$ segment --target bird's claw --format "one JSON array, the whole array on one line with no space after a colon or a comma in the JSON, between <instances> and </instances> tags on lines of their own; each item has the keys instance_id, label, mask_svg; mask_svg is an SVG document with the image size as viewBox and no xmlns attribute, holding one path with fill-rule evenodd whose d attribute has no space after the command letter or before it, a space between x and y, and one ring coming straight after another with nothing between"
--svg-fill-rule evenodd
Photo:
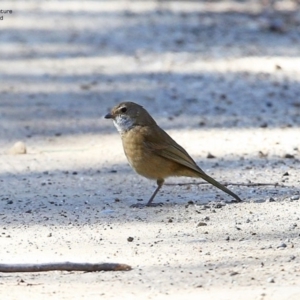
<instances>
[{"instance_id":1,"label":"bird's claw","mask_svg":"<svg viewBox=\"0 0 300 300\"><path fill-rule=\"evenodd\" d=\"M235 199L234 200L226 201L224 202L228 204L239 203L243 202L244 201L239 201Z\"/></svg>"}]
</instances>

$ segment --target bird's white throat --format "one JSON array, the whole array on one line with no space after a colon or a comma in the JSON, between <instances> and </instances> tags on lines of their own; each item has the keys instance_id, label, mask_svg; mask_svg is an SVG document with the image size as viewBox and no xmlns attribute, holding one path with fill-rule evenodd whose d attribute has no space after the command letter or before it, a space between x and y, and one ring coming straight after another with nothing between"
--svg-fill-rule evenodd
<instances>
[{"instance_id":1,"label":"bird's white throat","mask_svg":"<svg viewBox=\"0 0 300 300\"><path fill-rule=\"evenodd\" d=\"M133 123L134 123L132 119L128 116L120 115L118 115L113 121L114 124L120 134L121 134L127 131L133 127Z\"/></svg>"}]
</instances>

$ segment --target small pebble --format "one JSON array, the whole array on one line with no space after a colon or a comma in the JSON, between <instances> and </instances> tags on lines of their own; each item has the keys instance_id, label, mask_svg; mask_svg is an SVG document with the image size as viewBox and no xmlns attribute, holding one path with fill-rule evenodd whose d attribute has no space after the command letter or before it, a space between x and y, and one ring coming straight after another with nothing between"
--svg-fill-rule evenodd
<instances>
[{"instance_id":1,"label":"small pebble","mask_svg":"<svg viewBox=\"0 0 300 300\"><path fill-rule=\"evenodd\" d=\"M127 240L129 242L131 242L135 239L132 237L128 237Z\"/></svg>"},{"instance_id":2,"label":"small pebble","mask_svg":"<svg viewBox=\"0 0 300 300\"><path fill-rule=\"evenodd\" d=\"M287 29L285 24L284 21L278 18L270 18L272 19L268 20L268 29L273 32L279 33L283 33L286 32Z\"/></svg>"},{"instance_id":3,"label":"small pebble","mask_svg":"<svg viewBox=\"0 0 300 300\"><path fill-rule=\"evenodd\" d=\"M268 198L267 197L266 202L275 202L276 200L272 197Z\"/></svg>"},{"instance_id":4,"label":"small pebble","mask_svg":"<svg viewBox=\"0 0 300 300\"><path fill-rule=\"evenodd\" d=\"M270 283L275 283L275 282L274 278L271 277L267 279L267 282Z\"/></svg>"},{"instance_id":5,"label":"small pebble","mask_svg":"<svg viewBox=\"0 0 300 300\"><path fill-rule=\"evenodd\" d=\"M207 156L208 159L212 159L217 158L215 156L210 153L208 153Z\"/></svg>"},{"instance_id":6,"label":"small pebble","mask_svg":"<svg viewBox=\"0 0 300 300\"><path fill-rule=\"evenodd\" d=\"M292 223L294 224L291 224L289 228L292 229L294 229L298 226L297 223Z\"/></svg>"},{"instance_id":7,"label":"small pebble","mask_svg":"<svg viewBox=\"0 0 300 300\"><path fill-rule=\"evenodd\" d=\"M284 243L282 243L278 246L276 247L278 248L282 248L283 249L287 247L288 246Z\"/></svg>"},{"instance_id":8,"label":"small pebble","mask_svg":"<svg viewBox=\"0 0 300 300\"><path fill-rule=\"evenodd\" d=\"M206 226L207 226L207 223L203 222L199 222L197 225L197 227Z\"/></svg>"},{"instance_id":9,"label":"small pebble","mask_svg":"<svg viewBox=\"0 0 300 300\"><path fill-rule=\"evenodd\" d=\"M289 258L288 262L289 262L293 261L296 257L297 256L291 255Z\"/></svg>"},{"instance_id":10,"label":"small pebble","mask_svg":"<svg viewBox=\"0 0 300 300\"><path fill-rule=\"evenodd\" d=\"M295 196L291 196L290 198L292 201L299 200L299 195L293 195Z\"/></svg>"},{"instance_id":11,"label":"small pebble","mask_svg":"<svg viewBox=\"0 0 300 300\"><path fill-rule=\"evenodd\" d=\"M259 151L258 154L260 158L266 158L268 155L268 153L265 153L261 151Z\"/></svg>"},{"instance_id":12,"label":"small pebble","mask_svg":"<svg viewBox=\"0 0 300 300\"><path fill-rule=\"evenodd\" d=\"M15 155L26 154L27 152L26 146L23 142L19 141L17 142L10 148L9 153L10 154Z\"/></svg>"},{"instance_id":13,"label":"small pebble","mask_svg":"<svg viewBox=\"0 0 300 300\"><path fill-rule=\"evenodd\" d=\"M213 208L219 209L227 205L226 204L225 202L219 202L217 203L212 203L211 206Z\"/></svg>"}]
</instances>

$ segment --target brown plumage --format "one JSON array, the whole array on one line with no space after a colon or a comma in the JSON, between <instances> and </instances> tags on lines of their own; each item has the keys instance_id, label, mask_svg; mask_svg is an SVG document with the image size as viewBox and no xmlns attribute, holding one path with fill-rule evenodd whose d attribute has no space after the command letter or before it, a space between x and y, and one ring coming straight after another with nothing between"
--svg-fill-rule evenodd
<instances>
[{"instance_id":1,"label":"brown plumage","mask_svg":"<svg viewBox=\"0 0 300 300\"><path fill-rule=\"evenodd\" d=\"M164 182L165 178L175 176L198 177L203 179L235 198L238 203L242 201L237 195L208 175L199 167L186 151L186 150L179 145L163 130L157 125L155 121L143 107L133 102L123 102L113 108L110 113L104 117L108 119L113 119L114 123L120 134L122 139L124 151L129 163L137 173L147 178L156 180L158 185L156 189L146 205L139 204L133 205L134 207L151 206L158 205L152 202Z\"/></svg>"}]
</instances>

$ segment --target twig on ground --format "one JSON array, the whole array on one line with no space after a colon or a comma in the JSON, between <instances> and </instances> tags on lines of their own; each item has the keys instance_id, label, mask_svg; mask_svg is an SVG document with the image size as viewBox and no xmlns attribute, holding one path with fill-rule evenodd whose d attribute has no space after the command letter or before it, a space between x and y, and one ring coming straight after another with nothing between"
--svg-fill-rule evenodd
<instances>
[{"instance_id":1,"label":"twig on ground","mask_svg":"<svg viewBox=\"0 0 300 300\"><path fill-rule=\"evenodd\" d=\"M250 182L248 183L225 183L222 185L229 186L227 185L240 186L251 186L249 187L254 186L274 186L278 187L276 186L284 187L284 185L280 185L280 184L276 182L277 183L254 183Z\"/></svg>"},{"instance_id":2,"label":"twig on ground","mask_svg":"<svg viewBox=\"0 0 300 300\"><path fill-rule=\"evenodd\" d=\"M278 187L276 186L283 187L287 187L284 185L280 184L276 182L277 183L255 183L249 182L251 183L221 183L225 186L233 185L234 186L250 186L248 187L257 186L273 186ZM174 186L179 185L177 186L192 185L204 185L209 184L211 183L203 182L191 182L189 183L167 183L164 185Z\"/></svg>"},{"instance_id":3,"label":"twig on ground","mask_svg":"<svg viewBox=\"0 0 300 300\"><path fill-rule=\"evenodd\" d=\"M63 271L83 271L87 272L106 271L128 271L132 269L131 266L125 264L111 263L85 263L63 262L58 262L56 263L51 263L29 264L0 264L0 272L35 272L56 271L54 270Z\"/></svg>"}]
</instances>

